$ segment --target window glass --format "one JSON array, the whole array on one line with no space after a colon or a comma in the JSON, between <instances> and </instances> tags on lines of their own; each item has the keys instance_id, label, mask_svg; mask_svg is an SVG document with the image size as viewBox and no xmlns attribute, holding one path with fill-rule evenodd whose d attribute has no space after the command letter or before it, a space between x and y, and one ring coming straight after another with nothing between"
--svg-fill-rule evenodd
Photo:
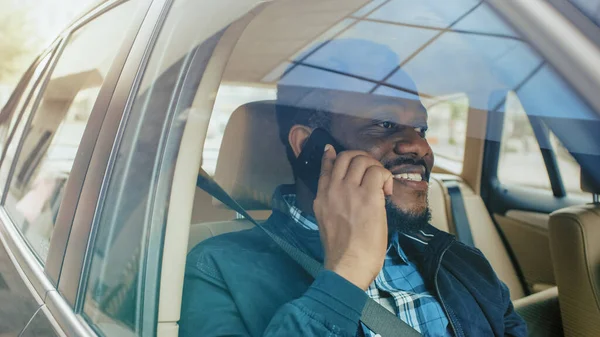
<instances>
[{"instance_id":1,"label":"window glass","mask_svg":"<svg viewBox=\"0 0 600 337\"><path fill-rule=\"evenodd\" d=\"M580 186L581 168L573 156L552 131L548 131L550 143L540 145L534 132L528 116L538 117L532 112L525 112L521 100L516 93L512 92L507 95L505 107L505 116L498 172L498 178L503 183L519 185L551 190L551 185L543 157L540 148L548 149L554 152L562 182L568 194L572 193L576 194L589 195L582 191ZM521 90L523 100L532 98L533 91ZM542 129L547 130L547 123L552 124L553 119L542 119ZM552 114L554 109L547 105L548 110L544 110L544 114ZM568 122L562 119L562 123ZM570 95L571 99L576 98Z\"/></svg>"},{"instance_id":2,"label":"window glass","mask_svg":"<svg viewBox=\"0 0 600 337\"><path fill-rule=\"evenodd\" d=\"M600 26L600 1L596 0L567 0L574 5L591 20L597 25Z\"/></svg>"},{"instance_id":3,"label":"window glass","mask_svg":"<svg viewBox=\"0 0 600 337\"><path fill-rule=\"evenodd\" d=\"M36 67L25 88L22 93L16 106L9 116L8 115L8 120L3 122L0 126L0 155L2 152L6 141L14 127L18 118L19 114L30 97L31 92L38 80L41 74L45 69L47 63L50 57L50 54L42 58Z\"/></svg>"},{"instance_id":4,"label":"window glass","mask_svg":"<svg viewBox=\"0 0 600 337\"><path fill-rule=\"evenodd\" d=\"M436 165L443 167L451 172L459 174L461 172L466 138L467 119L469 107L469 101L467 96L459 94L438 98L429 105L425 105L429 116L428 121L429 129L427 135L428 141L436 157Z\"/></svg>"},{"instance_id":5,"label":"window glass","mask_svg":"<svg viewBox=\"0 0 600 337\"><path fill-rule=\"evenodd\" d=\"M503 113L507 115L502 140L501 180L525 178L514 183L549 190L549 180L529 118L534 117L546 124L570 152L593 153L595 136L588 133L576 139L568 137L557 121L578 130L580 121L597 121L597 117L526 42L490 11L485 2L464 0L436 6L440 2L332 0L280 1L268 2L231 0L211 3L213 12L204 10L201 1L175 1L156 44L132 109L126 120L98 217L83 313L96 324L115 322L138 335L147 314L157 309L147 297L158 291L151 270L161 269L160 300L171 301L174 297L183 301L181 313L167 312L179 324L181 336L207 335L229 329L222 334L249 334L242 323L238 331L223 318L233 311L267 312L284 304L269 302L259 284L257 268L248 268L246 263L235 264L252 255L254 238L262 238L259 229L236 233L253 226L237 218L238 205L269 224L268 215L288 212L295 220L304 220L314 198L314 184L321 174L295 158L307 147L307 137L318 128L324 129L341 148L366 151L394 172L394 195L389 198L391 218L418 210L420 225L427 225L427 182L433 166L432 151L442 160L460 163L466 156L467 114ZM226 298L242 293L225 308L210 301L215 285ZM469 137L484 142L486 125L469 126ZM242 254L224 241L237 239L250 249ZM256 249L271 255L282 253L267 241ZM164 238L161 264L151 244ZM448 214L443 196L429 205ZM511 293L519 297L523 290L517 279L511 286ZM187 274L183 274L180 267L190 249ZM517 272L500 276L515 281ZM226 202L223 191L238 203ZM185 278L183 297L178 281ZM260 325L251 335L262 335ZM510 266L508 255L502 267ZM210 15L211 21L197 16ZM182 123L186 128L179 139ZM221 260L223 252L232 254Z\"/></svg>"},{"instance_id":6,"label":"window glass","mask_svg":"<svg viewBox=\"0 0 600 337\"><path fill-rule=\"evenodd\" d=\"M565 84L533 49L487 5L478 1L463 0L441 5L434 1L389 0L364 2L358 9L339 8L318 19L321 25L329 24L328 29L311 31L304 25L301 38L291 33L295 27L293 21L286 27L279 27L280 22L267 23L265 18L275 14L281 20L315 20L309 12L298 15L282 1L257 17L242 33L225 66L209 122L202 160L202 169L226 186L238 184L240 195L251 197L245 193L255 193L268 200L272 185L265 189L250 180L260 181L270 171L259 165L256 172L249 173L247 182L237 181L247 175L220 177L219 173L225 158L234 157L236 142L227 141L228 128L252 140L251 130L239 129L235 116L249 117L259 102L273 106L261 108L276 113L278 105L285 104L304 109L330 110L331 114L351 115L368 112L353 112L359 105L351 106L355 99L363 103L372 100L375 106L384 105L388 98L417 101L427 110L428 120L427 140L436 157L436 165L455 173L461 173L467 132L467 117L470 112L500 111L506 114L498 172L500 180L505 183L550 190L550 181L538 143L527 116L541 117L540 122L552 128L557 116L564 118L568 110L578 110L568 124L574 126L582 119L593 119L593 113ZM300 87L303 94L290 94L285 88ZM263 149L274 161L276 150ZM287 166L284 172L289 172L289 163L277 161L275 165ZM227 165L246 165L246 158ZM572 144L585 153L596 151ZM277 124L259 124L263 129L268 126L277 128ZM319 91L325 98L311 99ZM549 107L559 96L562 102ZM271 143L283 140L279 134ZM257 45L264 46L258 51L251 48ZM309 3L316 10L322 5ZM284 182L294 181L289 176Z\"/></svg>"},{"instance_id":7,"label":"window glass","mask_svg":"<svg viewBox=\"0 0 600 337\"><path fill-rule=\"evenodd\" d=\"M501 149L498 170L498 178L502 183L515 184L543 189L551 190L550 182L542 154L538 142L526 113L517 95L513 91L507 95L505 107L505 117L501 145Z\"/></svg>"},{"instance_id":8,"label":"window glass","mask_svg":"<svg viewBox=\"0 0 600 337\"><path fill-rule=\"evenodd\" d=\"M4 183L8 175L10 167L13 161L17 146L22 135L24 127L29 117L32 108L40 89L39 83L42 73L46 70L46 66L52 54L47 54L40 62L36 68L26 88L22 94L17 105L9 117L9 121L1 126L0 125L2 135L0 151L4 151L6 148L6 153L0 152L1 155L5 155L0 169L0 181ZM10 134L14 129L12 140L7 149L6 147ZM4 192L4 187L0 191L0 199Z\"/></svg>"},{"instance_id":9,"label":"window glass","mask_svg":"<svg viewBox=\"0 0 600 337\"><path fill-rule=\"evenodd\" d=\"M127 3L110 11L80 28L72 34L56 65L44 91L39 105L26 129L26 133L19 150L19 154L12 169L11 181L5 203L7 211L42 262L46 259L51 235L62 198L64 188L88 119L105 77L120 46L133 4Z\"/></svg>"}]
</instances>

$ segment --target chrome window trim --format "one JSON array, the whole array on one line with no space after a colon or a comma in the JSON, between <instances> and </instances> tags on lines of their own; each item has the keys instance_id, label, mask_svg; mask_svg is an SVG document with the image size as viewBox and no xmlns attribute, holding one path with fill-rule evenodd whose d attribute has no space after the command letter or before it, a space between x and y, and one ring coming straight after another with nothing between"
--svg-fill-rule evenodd
<instances>
[{"instance_id":1,"label":"chrome window trim","mask_svg":"<svg viewBox=\"0 0 600 337\"><path fill-rule=\"evenodd\" d=\"M0 209L0 240L6 249L9 255L11 261L20 275L24 283L30 291L38 304L42 306L47 293L54 290L54 286L45 274L42 266L12 222L10 218L2 206Z\"/></svg>"},{"instance_id":2,"label":"chrome window trim","mask_svg":"<svg viewBox=\"0 0 600 337\"><path fill-rule=\"evenodd\" d=\"M528 42L540 52L576 90L599 115L600 113L600 96L598 92L600 88L600 51L594 43L586 38L573 24L564 17L550 4L542 0L516 0L512 1L500 0L486 0L489 4L511 24L520 33L527 38Z\"/></svg>"},{"instance_id":3,"label":"chrome window trim","mask_svg":"<svg viewBox=\"0 0 600 337\"><path fill-rule=\"evenodd\" d=\"M74 217L93 152L109 105L135 39L150 5L150 0L138 0L139 4L132 16L133 24L129 27L102 85L99 94L93 107L76 154L70 174L66 184L64 194L55 223L54 231L51 239L49 253L46 265L46 272L56 284L60 284L61 270L66 252ZM106 3L86 16L69 30L69 34L64 40L66 45L74 32L85 24L90 22L110 10L130 0L119 0Z\"/></svg>"},{"instance_id":4,"label":"chrome window trim","mask_svg":"<svg viewBox=\"0 0 600 337\"><path fill-rule=\"evenodd\" d=\"M83 318L75 313L69 303L56 291L52 291L47 294L46 301L46 307L62 331L68 336L88 337L93 337L97 336L93 329L89 326Z\"/></svg>"},{"instance_id":5,"label":"chrome window trim","mask_svg":"<svg viewBox=\"0 0 600 337\"><path fill-rule=\"evenodd\" d=\"M124 112L130 108L131 103L137 92L136 89L143 75L143 70L152 49L160 18L166 15L167 8L164 7L168 0L153 0L129 53L106 113L87 171L69 236L69 241L63 263L70 267L61 271L61 277L58 288L60 292L71 305L77 304L77 312L81 312L82 302L78 297L79 287L86 281L85 274L87 270L86 266L89 262L88 249L93 241L92 232L92 223L97 211L98 202L101 189L105 182L110 157L116 144L117 131L121 123Z\"/></svg>"}]
</instances>

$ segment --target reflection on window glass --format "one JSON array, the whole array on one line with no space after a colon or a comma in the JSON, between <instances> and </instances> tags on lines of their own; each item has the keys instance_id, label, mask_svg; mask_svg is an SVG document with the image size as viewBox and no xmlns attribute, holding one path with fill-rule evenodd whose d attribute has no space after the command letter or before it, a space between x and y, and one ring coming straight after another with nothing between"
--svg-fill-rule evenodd
<instances>
[{"instance_id":1,"label":"reflection on window glass","mask_svg":"<svg viewBox=\"0 0 600 337\"><path fill-rule=\"evenodd\" d=\"M4 149L5 142L9 136L15 125L18 119L18 117L24 106L28 101L30 99L35 99L35 96L30 96L32 90L34 86L38 80L41 74L46 68L47 63L50 58L50 54L44 57L38 64L29 81L26 87L21 94L18 103L12 112L7 121L4 121L0 127L0 155Z\"/></svg>"},{"instance_id":2,"label":"reflection on window glass","mask_svg":"<svg viewBox=\"0 0 600 337\"><path fill-rule=\"evenodd\" d=\"M498 178L502 183L511 184L515 184L544 189L551 190L550 182L540 148L537 140L526 113L519 99L515 93L511 92L506 96L505 111L505 116L498 171Z\"/></svg>"},{"instance_id":3,"label":"reflection on window glass","mask_svg":"<svg viewBox=\"0 0 600 337\"><path fill-rule=\"evenodd\" d=\"M372 12L385 3L389 1L390 0L372 0L365 5L360 9L353 14L353 16L358 17L362 17Z\"/></svg>"},{"instance_id":4,"label":"reflection on window glass","mask_svg":"<svg viewBox=\"0 0 600 337\"><path fill-rule=\"evenodd\" d=\"M597 25L600 26L600 1L596 0L567 0L574 5Z\"/></svg>"},{"instance_id":5,"label":"reflection on window glass","mask_svg":"<svg viewBox=\"0 0 600 337\"><path fill-rule=\"evenodd\" d=\"M426 0L422 1L400 0L392 0L369 16L370 19L374 19L391 21L403 24L407 24L429 26L440 28L444 28L448 27L457 20L466 14L468 11L477 6L479 1L475 0L460 0L446 1Z\"/></svg>"},{"instance_id":6,"label":"reflection on window glass","mask_svg":"<svg viewBox=\"0 0 600 337\"><path fill-rule=\"evenodd\" d=\"M483 5L478 7L461 20L455 24L452 28L456 30L477 33L498 34L513 37L519 39L518 35L487 6Z\"/></svg>"},{"instance_id":7,"label":"reflection on window glass","mask_svg":"<svg viewBox=\"0 0 600 337\"><path fill-rule=\"evenodd\" d=\"M219 50L230 49L230 54L214 53L211 62L222 66L211 69L210 83L215 86L197 92L199 119L198 131L205 141L196 143L202 147L201 169L198 176L188 240L188 263L186 270L179 334L189 336L214 333L225 326L220 318L233 312L243 315L246 300L253 309L272 305L256 292L239 293L236 286L254 277L256 268L236 268L243 265L218 255L223 252L237 253L229 244L239 239L250 254L254 251L253 240L263 234L247 222L231 220L238 206L262 215L275 214L265 224L285 235L280 223L298 224L299 231L319 229L311 215L316 186L320 178L319 156L297 159L308 147L310 137L320 133L340 150L363 150L394 172L393 191L386 209L387 220L407 220L406 211L412 211L420 225L428 223L426 193L430 184L423 182L432 166L431 147L439 162L455 162L459 173L464 160L468 114L505 113L499 173L502 183L542 189L551 197L548 175L536 136L543 112L566 119L570 109L586 109L557 76L548 76L543 59L506 25L481 1L411 1L397 0L356 2L353 8L337 7L350 1L327 1L330 10L320 11L323 1L307 0L299 6L293 1L274 2L224 29L223 37L239 31L235 37L219 41ZM204 283L228 285L224 295L227 308L216 308ZM510 268L501 277L508 284L515 299L525 295L516 273ZM471 145L481 145L485 138L486 125L469 125ZM449 215L447 195L431 200L430 208ZM509 256L490 262L501 273L511 266ZM270 254L268 243L256 245L261 257ZM303 235L290 234L290 243L302 246ZM498 256L491 245L481 245L487 256ZM554 104L552 94L559 89L563 91L560 104ZM249 327L251 335L262 335L264 327ZM230 334L244 334L245 326L226 331ZM347 173L348 181L357 170L357 160ZM421 186L420 200L411 199L417 186ZM223 190L238 204L224 202ZM563 145L571 151L576 142L565 141ZM222 189L217 189L204 173L208 173ZM447 332L447 326L441 323L440 336ZM563 133L556 132L561 141L568 137ZM546 107L550 103L562 109ZM320 143L313 148L324 149Z\"/></svg>"},{"instance_id":8,"label":"reflection on window glass","mask_svg":"<svg viewBox=\"0 0 600 337\"><path fill-rule=\"evenodd\" d=\"M18 158L15 165L9 190L6 201L6 207L11 217L42 261L47 258L48 247L63 194L64 188L88 119L101 86L120 45L127 22L126 18L131 12L132 3L127 3L105 14L74 32L59 59L46 87L39 105L26 132ZM119 26L113 22L123 22Z\"/></svg>"},{"instance_id":9,"label":"reflection on window glass","mask_svg":"<svg viewBox=\"0 0 600 337\"><path fill-rule=\"evenodd\" d=\"M16 108L10 117L10 125L7 129L6 124L1 125L4 133L0 151L4 150L6 144L3 142L8 140L11 130L13 133L12 140L8 145L2 165L0 168L0 181L4 183L7 178L20 140L23 133L24 128L31 113L35 100L39 93L41 85L39 85L32 91L31 91L36 82L46 68L47 63L51 57L50 53L42 59L38 65L29 83L27 88L23 93ZM0 191L0 196L4 195L3 187Z\"/></svg>"}]
</instances>

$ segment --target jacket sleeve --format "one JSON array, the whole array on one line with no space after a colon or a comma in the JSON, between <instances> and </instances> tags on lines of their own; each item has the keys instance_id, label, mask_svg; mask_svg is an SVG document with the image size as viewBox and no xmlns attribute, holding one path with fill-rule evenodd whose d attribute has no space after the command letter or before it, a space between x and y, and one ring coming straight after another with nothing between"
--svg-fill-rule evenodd
<instances>
[{"instance_id":1,"label":"jacket sleeve","mask_svg":"<svg viewBox=\"0 0 600 337\"><path fill-rule=\"evenodd\" d=\"M526 323L519 315L514 309L512 302L510 299L510 295L508 287L502 282L502 289L504 302L506 309L504 316L504 326L505 336L523 337L527 337L527 327Z\"/></svg>"},{"instance_id":2,"label":"jacket sleeve","mask_svg":"<svg viewBox=\"0 0 600 337\"><path fill-rule=\"evenodd\" d=\"M313 283L301 297L285 304L275 313L262 336L267 337L278 336L327 336L331 337L346 336L355 336L359 325L360 314L367 300L366 293L340 276L330 271L323 271L317 277ZM216 272L207 272L188 265L186 270L179 336L184 337L204 336L208 337L227 336L251 336L231 295L226 285Z\"/></svg>"}]
</instances>

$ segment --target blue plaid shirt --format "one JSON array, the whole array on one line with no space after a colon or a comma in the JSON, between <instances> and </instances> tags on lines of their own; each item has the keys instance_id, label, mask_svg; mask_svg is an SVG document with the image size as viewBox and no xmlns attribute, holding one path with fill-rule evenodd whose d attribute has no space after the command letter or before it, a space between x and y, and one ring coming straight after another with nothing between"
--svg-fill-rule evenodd
<instances>
[{"instance_id":1,"label":"blue plaid shirt","mask_svg":"<svg viewBox=\"0 0 600 337\"><path fill-rule=\"evenodd\" d=\"M388 249L382 269L366 292L370 297L390 310L405 322L425 336L451 336L449 322L438 300L431 294L427 290L423 279L414 263L410 261L400 246L399 237L395 235ZM296 194L287 194L282 197L289 208L289 213L296 223L310 230L318 230L315 218L304 214L296 206ZM405 234L401 234L425 247L427 244L426 238L432 236L421 231L421 238ZM376 336L366 326L362 325L365 336L370 337Z\"/></svg>"}]
</instances>

